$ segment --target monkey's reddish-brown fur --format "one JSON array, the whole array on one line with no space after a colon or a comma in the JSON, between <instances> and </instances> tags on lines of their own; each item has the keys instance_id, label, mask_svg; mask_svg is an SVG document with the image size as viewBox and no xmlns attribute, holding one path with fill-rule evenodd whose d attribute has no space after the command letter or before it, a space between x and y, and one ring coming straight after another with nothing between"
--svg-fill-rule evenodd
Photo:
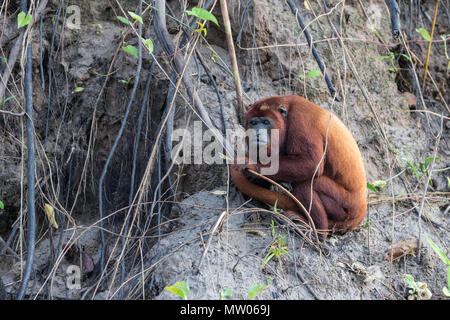
<instances>
[{"instance_id":1,"label":"monkey's reddish-brown fur","mask_svg":"<svg viewBox=\"0 0 450 320\"><path fill-rule=\"evenodd\" d=\"M277 174L267 176L275 181L291 183L294 195L304 206L308 210L310 206L311 194L311 184L313 180L313 198L310 213L317 230L337 230L344 231L351 230L361 224L365 217L367 208L366 197L366 180L363 162L358 146L349 130L336 116L301 97L292 95L271 97L255 102L246 114L246 130L249 120L255 117L270 117L275 121L275 127L280 130L279 170ZM287 196L260 186L249 181L243 169L248 168L260 172L261 164L253 165L231 165L231 174L234 184L245 194L253 198L274 205L277 200L277 207L286 210L288 216L295 216L307 222L305 216L292 199ZM277 109L280 105L284 106L289 111L285 119ZM326 150L325 155L315 175L316 168L323 156L326 144Z\"/></svg>"}]
</instances>

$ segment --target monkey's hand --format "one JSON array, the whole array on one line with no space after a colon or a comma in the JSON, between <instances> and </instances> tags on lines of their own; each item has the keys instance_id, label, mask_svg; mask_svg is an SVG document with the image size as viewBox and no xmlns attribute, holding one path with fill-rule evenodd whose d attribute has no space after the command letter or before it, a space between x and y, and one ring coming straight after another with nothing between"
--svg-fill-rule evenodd
<instances>
[{"instance_id":1,"label":"monkey's hand","mask_svg":"<svg viewBox=\"0 0 450 320\"><path fill-rule=\"evenodd\" d=\"M246 167L249 162L249 161L248 157L244 156L239 156L235 158L232 165L235 170L241 172L245 172Z\"/></svg>"},{"instance_id":2,"label":"monkey's hand","mask_svg":"<svg viewBox=\"0 0 450 320\"><path fill-rule=\"evenodd\" d=\"M255 164L247 164L245 167L246 170L251 170L256 172L259 173L261 172L261 168L259 164L257 163Z\"/></svg>"},{"instance_id":3,"label":"monkey's hand","mask_svg":"<svg viewBox=\"0 0 450 320\"><path fill-rule=\"evenodd\" d=\"M246 156L241 156L234 159L233 167L235 171L243 172L245 176L250 177L254 177L254 175L247 170L252 170L258 173L260 173L261 169L259 164L255 163L249 163L249 158Z\"/></svg>"}]
</instances>

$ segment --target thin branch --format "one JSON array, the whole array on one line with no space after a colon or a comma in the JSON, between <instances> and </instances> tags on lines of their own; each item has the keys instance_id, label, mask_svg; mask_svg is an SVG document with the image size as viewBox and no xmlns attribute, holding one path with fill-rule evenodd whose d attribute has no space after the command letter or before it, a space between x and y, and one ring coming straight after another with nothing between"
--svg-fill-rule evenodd
<instances>
[{"instance_id":1,"label":"thin branch","mask_svg":"<svg viewBox=\"0 0 450 320\"><path fill-rule=\"evenodd\" d=\"M424 70L423 80L422 87L422 92L424 91L426 80L427 73L431 48L433 36L434 33L437 16L438 9L439 5L439 0L436 0L434 15L433 20L432 27L430 35L430 40L428 44L426 60Z\"/></svg>"},{"instance_id":2,"label":"thin branch","mask_svg":"<svg viewBox=\"0 0 450 320\"><path fill-rule=\"evenodd\" d=\"M243 121L246 110L243 100L242 86L241 85L240 77L235 50L233 40L230 21L229 16L227 5L227 0L220 0L220 3L222 15L224 21L224 25L229 55L230 57L233 74L234 83L235 83L236 94L238 101L240 120Z\"/></svg>"},{"instance_id":3,"label":"thin branch","mask_svg":"<svg viewBox=\"0 0 450 320\"><path fill-rule=\"evenodd\" d=\"M18 296L18 300L22 300L26 291L29 279L31 274L33 262L35 245L36 223L35 212L35 145L34 136L33 113L33 98L32 75L32 52L31 33L28 33L30 41L26 41L23 53L26 57L25 75L24 79L25 95L25 108L27 115L26 121L27 143L27 183L28 189L27 193L28 217L28 240L26 266ZM23 12L27 12L27 0L21 0L21 9Z\"/></svg>"},{"instance_id":4,"label":"thin branch","mask_svg":"<svg viewBox=\"0 0 450 320\"><path fill-rule=\"evenodd\" d=\"M396 0L385 0L385 2L388 8L390 13L391 25L392 35L394 39L397 39L400 35L401 27L399 17L399 13L400 11Z\"/></svg>"}]
</instances>

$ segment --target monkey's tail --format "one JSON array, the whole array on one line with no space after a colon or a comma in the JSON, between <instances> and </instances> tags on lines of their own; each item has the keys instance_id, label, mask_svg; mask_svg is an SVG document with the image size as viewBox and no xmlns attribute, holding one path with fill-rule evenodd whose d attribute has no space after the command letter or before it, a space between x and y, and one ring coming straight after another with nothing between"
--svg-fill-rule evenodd
<instances>
[{"instance_id":1,"label":"monkey's tail","mask_svg":"<svg viewBox=\"0 0 450 320\"><path fill-rule=\"evenodd\" d=\"M233 182L239 190L248 196L260 201L264 202L273 206L276 204L277 208L280 208L284 210L297 212L299 210L297 205L291 198L280 193L257 185L249 181L248 179L242 171L236 169L235 165L230 165L230 171L231 177Z\"/></svg>"}]
</instances>

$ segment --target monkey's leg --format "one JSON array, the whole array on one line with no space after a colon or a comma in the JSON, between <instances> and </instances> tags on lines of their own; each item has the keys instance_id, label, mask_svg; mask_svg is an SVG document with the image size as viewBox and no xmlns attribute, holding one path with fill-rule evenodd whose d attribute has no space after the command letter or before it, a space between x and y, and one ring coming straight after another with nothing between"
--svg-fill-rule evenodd
<instances>
[{"instance_id":1,"label":"monkey's leg","mask_svg":"<svg viewBox=\"0 0 450 320\"><path fill-rule=\"evenodd\" d=\"M311 189L311 185L310 181L295 185L294 194L297 198L309 212L312 219L317 230L321 230L326 233L326 230L328 230L328 220L326 211L319 195L314 189ZM298 212L287 212L286 215L288 216L296 214L298 218L309 223L309 220L305 216L302 210L299 208ZM312 203L311 200L311 194L312 196ZM291 219L295 217L293 216Z\"/></svg>"},{"instance_id":2,"label":"monkey's leg","mask_svg":"<svg viewBox=\"0 0 450 320\"><path fill-rule=\"evenodd\" d=\"M349 204L347 200L348 193L342 186L338 184L333 180L325 176L321 176L314 180L314 189L315 193L319 196L322 204L327 214L328 220L337 221L343 221L348 218Z\"/></svg>"},{"instance_id":3,"label":"monkey's leg","mask_svg":"<svg viewBox=\"0 0 450 320\"><path fill-rule=\"evenodd\" d=\"M330 228L333 228L344 231L353 229L359 225L364 219L366 211L366 190L349 192L333 180L325 176L321 176L314 181L314 189L320 198L326 212L328 219Z\"/></svg>"}]
</instances>

